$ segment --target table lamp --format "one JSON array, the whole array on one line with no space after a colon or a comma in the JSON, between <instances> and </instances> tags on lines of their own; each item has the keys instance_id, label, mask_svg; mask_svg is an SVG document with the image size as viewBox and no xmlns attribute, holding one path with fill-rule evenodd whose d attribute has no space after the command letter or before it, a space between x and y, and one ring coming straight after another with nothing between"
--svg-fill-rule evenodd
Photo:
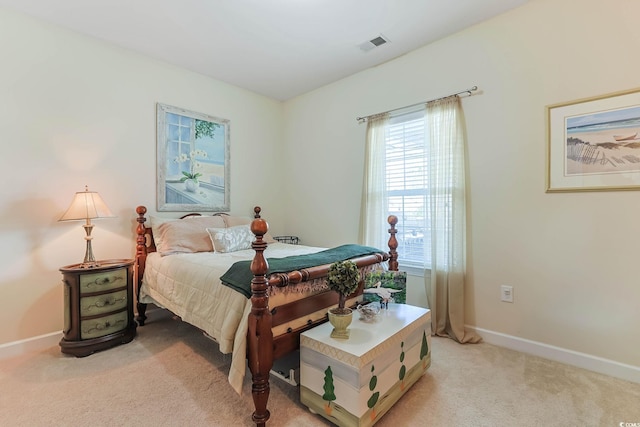
<instances>
[{"instance_id":1,"label":"table lamp","mask_svg":"<svg viewBox=\"0 0 640 427\"><path fill-rule=\"evenodd\" d=\"M90 219L107 218L115 217L111 212L102 199L100 195L96 192L89 191L87 186L85 186L85 191L76 193L69 207L59 220L60 221L87 220L83 226L86 232L86 251L84 261L80 266L82 268L91 268L98 267L99 263L95 259L92 250L91 239L92 241L91 233L93 226Z\"/></svg>"}]
</instances>

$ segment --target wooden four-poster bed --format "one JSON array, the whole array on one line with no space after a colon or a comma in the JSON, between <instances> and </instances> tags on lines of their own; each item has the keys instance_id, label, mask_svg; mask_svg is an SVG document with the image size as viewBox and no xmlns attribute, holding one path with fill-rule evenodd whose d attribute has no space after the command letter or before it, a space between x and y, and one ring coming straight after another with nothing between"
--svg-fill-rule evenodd
<instances>
[{"instance_id":1,"label":"wooden four-poster bed","mask_svg":"<svg viewBox=\"0 0 640 427\"><path fill-rule=\"evenodd\" d=\"M264 426L271 416L267 406L270 391L269 376L274 360L286 355L298 348L301 333L327 320L326 311L338 303L338 295L326 288L325 278L330 264L306 266L288 271L273 272L269 266L292 250L292 258L303 258L324 249L278 243L268 235L268 223L260 217L261 207L254 207L254 219L243 220L224 214L205 216L192 213L156 226L151 216L151 227L145 225L147 208L138 205L137 212L135 271L138 317L138 323L143 326L146 319L146 304L151 302L168 309L185 321L201 329L218 343L222 353L232 352L237 360L230 368L229 381L238 393L242 382L246 356L252 376L252 395L255 408L251 418L257 426ZM197 280L194 271L200 271L200 263L217 262L218 258L225 261L228 267L239 259L245 259L250 267L249 277L245 293L229 287L197 282L211 282L212 269L202 276L210 279ZM388 216L389 230L388 253L380 250L351 257L361 270L362 278L367 272L385 268L383 263L388 261L388 270L398 270L396 230L397 217ZM186 232L181 231L180 227L197 228L199 223L202 228L203 235L198 235L198 244L204 244L204 236L215 242L215 237L226 236L250 228L251 236L250 248L224 251L219 248L194 250L192 242L184 243ZM363 291L363 280L359 288L350 298L351 305L355 305ZM167 250L172 233L179 236L179 241L174 248ZM192 295L191 301L175 301L181 293ZM155 234L162 233L163 243L157 245L160 236ZM169 274L179 274L167 281ZM210 313L215 320L205 319ZM193 312L204 310L205 314Z\"/></svg>"}]
</instances>

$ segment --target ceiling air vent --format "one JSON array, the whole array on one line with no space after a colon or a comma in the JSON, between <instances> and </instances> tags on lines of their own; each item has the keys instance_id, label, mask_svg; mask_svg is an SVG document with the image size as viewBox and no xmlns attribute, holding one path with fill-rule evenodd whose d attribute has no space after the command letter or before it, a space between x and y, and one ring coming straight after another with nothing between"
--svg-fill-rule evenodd
<instances>
[{"instance_id":1,"label":"ceiling air vent","mask_svg":"<svg viewBox=\"0 0 640 427\"><path fill-rule=\"evenodd\" d=\"M363 43L358 46L362 51L367 52L375 48L385 44L389 42L389 40L381 34L380 35L370 40Z\"/></svg>"}]
</instances>

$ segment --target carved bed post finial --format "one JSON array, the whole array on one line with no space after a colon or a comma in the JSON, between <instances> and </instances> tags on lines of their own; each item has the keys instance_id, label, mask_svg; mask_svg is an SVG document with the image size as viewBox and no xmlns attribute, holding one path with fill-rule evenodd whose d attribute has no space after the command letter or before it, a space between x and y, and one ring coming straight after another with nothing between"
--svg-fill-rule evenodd
<instances>
[{"instance_id":1,"label":"carved bed post finial","mask_svg":"<svg viewBox=\"0 0 640 427\"><path fill-rule=\"evenodd\" d=\"M268 244L262 239L268 230L268 223L264 220L256 217L251 224L251 230L257 239L252 243L252 247L255 251L255 255L251 263L251 270L254 276L251 282L251 289L252 293L251 300L252 307L248 321L248 332L247 341L248 347L249 367L252 374L252 392L255 409L252 419L258 427L264 427L270 416L267 406L270 391L269 380L269 373L273 365L273 339L271 314L268 307L269 298L267 293L268 285L266 278L268 271L268 265L263 253ZM256 207L256 214L259 214L259 208Z\"/></svg>"},{"instance_id":2,"label":"carved bed post finial","mask_svg":"<svg viewBox=\"0 0 640 427\"><path fill-rule=\"evenodd\" d=\"M390 229L388 230L390 237L388 242L390 259L389 260L389 269L393 271L398 271L398 255L397 251L398 243L396 237L397 231L395 227L398 221L398 217L394 215L390 215L387 220L390 225Z\"/></svg>"},{"instance_id":3,"label":"carved bed post finial","mask_svg":"<svg viewBox=\"0 0 640 427\"><path fill-rule=\"evenodd\" d=\"M145 215L148 209L144 206L137 206L136 211L138 216L136 220L138 223L136 230L136 251L134 267L134 272L136 295L138 316L137 320L141 327L144 325L146 318L146 304L139 303L140 291L140 287L142 282L143 274L145 268L147 253L147 249L146 228L144 224L146 221Z\"/></svg>"},{"instance_id":4,"label":"carved bed post finial","mask_svg":"<svg viewBox=\"0 0 640 427\"><path fill-rule=\"evenodd\" d=\"M254 218L261 218L260 214L261 212L261 207L259 206L255 206L254 209Z\"/></svg>"}]
</instances>

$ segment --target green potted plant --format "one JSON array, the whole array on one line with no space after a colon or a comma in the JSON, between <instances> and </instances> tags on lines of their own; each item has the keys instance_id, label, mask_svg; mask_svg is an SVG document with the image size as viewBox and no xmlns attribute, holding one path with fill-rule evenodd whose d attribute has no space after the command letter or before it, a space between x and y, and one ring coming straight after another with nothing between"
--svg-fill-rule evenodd
<instances>
[{"instance_id":1,"label":"green potted plant","mask_svg":"<svg viewBox=\"0 0 640 427\"><path fill-rule=\"evenodd\" d=\"M330 309L328 313L329 321L334 327L330 337L344 339L349 338L349 330L347 329L352 320L352 310L349 308L345 308L345 303L348 296L357 290L360 280L361 280L360 273L356 265L353 261L348 260L336 262L330 265L328 272L327 280L329 288L338 293L339 297L338 307Z\"/></svg>"}]
</instances>

